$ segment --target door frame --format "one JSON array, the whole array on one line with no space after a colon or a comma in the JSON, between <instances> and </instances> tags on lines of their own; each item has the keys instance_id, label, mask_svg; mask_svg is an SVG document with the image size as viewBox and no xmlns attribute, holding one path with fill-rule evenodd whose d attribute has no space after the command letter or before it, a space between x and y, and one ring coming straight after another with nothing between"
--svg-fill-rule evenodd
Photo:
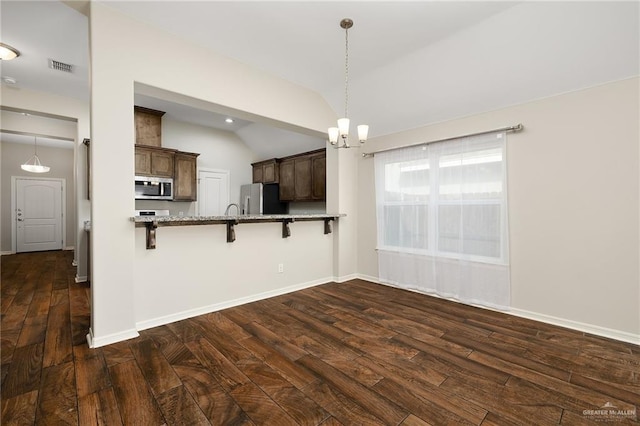
<instances>
[{"instance_id":1,"label":"door frame","mask_svg":"<svg viewBox=\"0 0 640 426\"><path fill-rule=\"evenodd\" d=\"M205 172L225 174L227 177L227 203L229 203L230 193L230 170L225 169L203 168L197 168L197 197L198 201L196 203L196 213L199 217L201 214L200 208L201 192L201 180L200 173Z\"/></svg>"},{"instance_id":2,"label":"door frame","mask_svg":"<svg viewBox=\"0 0 640 426\"><path fill-rule=\"evenodd\" d=\"M66 219L67 221L66 210L67 197L66 188L66 178L45 178L26 176L11 176L11 221L12 243L11 250L12 254L17 253L17 217L16 213L17 205L17 180L48 181L56 181L61 182L62 191L61 210L61 226L62 246L62 250L64 250L66 246Z\"/></svg>"}]
</instances>

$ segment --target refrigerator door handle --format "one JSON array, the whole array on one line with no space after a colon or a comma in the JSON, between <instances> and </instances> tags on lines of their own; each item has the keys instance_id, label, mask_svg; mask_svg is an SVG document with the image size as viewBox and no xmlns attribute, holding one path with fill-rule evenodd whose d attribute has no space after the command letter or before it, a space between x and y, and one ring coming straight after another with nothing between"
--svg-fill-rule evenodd
<instances>
[{"instance_id":1,"label":"refrigerator door handle","mask_svg":"<svg viewBox=\"0 0 640 426\"><path fill-rule=\"evenodd\" d=\"M250 212L249 207L250 209L250 196L245 196L243 208L243 214L249 214Z\"/></svg>"}]
</instances>

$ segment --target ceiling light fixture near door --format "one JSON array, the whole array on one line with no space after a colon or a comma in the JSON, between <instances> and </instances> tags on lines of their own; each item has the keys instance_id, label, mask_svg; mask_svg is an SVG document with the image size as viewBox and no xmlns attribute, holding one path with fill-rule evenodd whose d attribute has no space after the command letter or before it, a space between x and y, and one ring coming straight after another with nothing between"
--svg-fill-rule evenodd
<instances>
[{"instance_id":1,"label":"ceiling light fixture near door","mask_svg":"<svg viewBox=\"0 0 640 426\"><path fill-rule=\"evenodd\" d=\"M350 121L348 117L348 73L349 69L348 64L348 31L353 25L353 20L347 18L340 20L340 27L345 30L345 112L343 118L338 119L337 123L337 127L332 127L328 129L329 142L336 148L350 148L348 141ZM364 143L367 140L369 125L357 125L358 139L360 143ZM340 137L342 140L342 145L337 144Z\"/></svg>"},{"instance_id":2,"label":"ceiling light fixture near door","mask_svg":"<svg viewBox=\"0 0 640 426\"><path fill-rule=\"evenodd\" d=\"M21 165L21 169L29 172L36 173L45 173L50 171L50 167L42 165L40 160L37 154L37 138L38 137L34 136L34 154L28 161Z\"/></svg>"},{"instance_id":3,"label":"ceiling light fixture near door","mask_svg":"<svg viewBox=\"0 0 640 426\"><path fill-rule=\"evenodd\" d=\"M16 58L20 56L20 52L16 49L11 46L8 45L3 43L0 43L0 60L11 60Z\"/></svg>"}]
</instances>

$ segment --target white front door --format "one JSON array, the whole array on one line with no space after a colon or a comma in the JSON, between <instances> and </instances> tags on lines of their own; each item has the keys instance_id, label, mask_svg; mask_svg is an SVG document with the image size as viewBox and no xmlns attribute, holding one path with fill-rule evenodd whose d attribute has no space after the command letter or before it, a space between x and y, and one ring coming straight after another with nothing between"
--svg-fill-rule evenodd
<instances>
[{"instance_id":1,"label":"white front door","mask_svg":"<svg viewBox=\"0 0 640 426\"><path fill-rule=\"evenodd\" d=\"M222 170L218 171L210 170L199 170L198 177L199 186L198 187L198 208L200 216L214 216L223 215L226 208L229 202L229 172Z\"/></svg>"},{"instance_id":2,"label":"white front door","mask_svg":"<svg viewBox=\"0 0 640 426\"><path fill-rule=\"evenodd\" d=\"M59 180L42 180L17 178L15 182L16 222L16 252L23 252L63 249L63 227L62 216L64 195L63 190L63 182Z\"/></svg>"}]
</instances>

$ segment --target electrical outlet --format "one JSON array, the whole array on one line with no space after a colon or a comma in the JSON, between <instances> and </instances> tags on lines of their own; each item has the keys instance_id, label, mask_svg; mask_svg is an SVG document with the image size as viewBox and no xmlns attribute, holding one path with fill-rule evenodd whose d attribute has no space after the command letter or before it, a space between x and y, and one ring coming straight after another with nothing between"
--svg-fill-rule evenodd
<instances>
[{"instance_id":1,"label":"electrical outlet","mask_svg":"<svg viewBox=\"0 0 640 426\"><path fill-rule=\"evenodd\" d=\"M284 266L281 262L279 265L278 263L278 273L283 273L284 271Z\"/></svg>"}]
</instances>

